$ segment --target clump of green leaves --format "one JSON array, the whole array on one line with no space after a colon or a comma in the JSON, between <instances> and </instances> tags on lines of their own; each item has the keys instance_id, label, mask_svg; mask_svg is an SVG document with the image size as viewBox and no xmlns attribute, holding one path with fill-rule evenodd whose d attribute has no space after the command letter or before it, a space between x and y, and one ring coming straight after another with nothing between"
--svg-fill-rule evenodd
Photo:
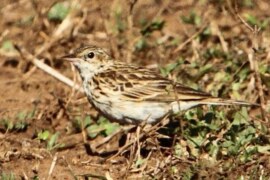
<instances>
[{"instance_id":1,"label":"clump of green leaves","mask_svg":"<svg viewBox=\"0 0 270 180\"><path fill-rule=\"evenodd\" d=\"M263 20L259 20L254 16L250 14L245 14L245 18L248 23L252 26L256 26L262 29L263 31L269 24L269 18Z\"/></svg>"},{"instance_id":2,"label":"clump of green leaves","mask_svg":"<svg viewBox=\"0 0 270 180\"><path fill-rule=\"evenodd\" d=\"M87 116L84 117L84 118L80 116L76 116L74 120L73 122L72 120L72 126L75 128L76 132L80 132L87 127L94 123L94 122L91 118L91 117L87 115Z\"/></svg>"},{"instance_id":3,"label":"clump of green leaves","mask_svg":"<svg viewBox=\"0 0 270 180\"><path fill-rule=\"evenodd\" d=\"M202 55L203 57L204 58L207 60L209 60L215 58L219 58L228 59L227 55L228 57L228 55L222 51L219 47L213 47L206 49L203 53Z\"/></svg>"},{"instance_id":4,"label":"clump of green leaves","mask_svg":"<svg viewBox=\"0 0 270 180\"><path fill-rule=\"evenodd\" d=\"M122 9L119 7L118 6L114 12L114 17L116 24L116 31L118 32L122 32L126 29L126 25L124 21L123 22L122 13Z\"/></svg>"},{"instance_id":5,"label":"clump of green leaves","mask_svg":"<svg viewBox=\"0 0 270 180\"><path fill-rule=\"evenodd\" d=\"M190 24L198 26L201 24L201 19L199 15L198 15L194 12L189 12L191 13L187 16L181 16L182 21L187 24Z\"/></svg>"},{"instance_id":6,"label":"clump of green leaves","mask_svg":"<svg viewBox=\"0 0 270 180\"><path fill-rule=\"evenodd\" d=\"M137 41L135 45L135 49L138 51L142 50L148 46L146 39L143 37L141 38Z\"/></svg>"},{"instance_id":7,"label":"clump of green leaves","mask_svg":"<svg viewBox=\"0 0 270 180\"><path fill-rule=\"evenodd\" d=\"M145 36L149 35L153 32L158 30L158 31L162 30L165 24L165 21L163 20L156 20L158 21L154 21L149 24L142 29L141 32L142 35Z\"/></svg>"},{"instance_id":8,"label":"clump of green leaves","mask_svg":"<svg viewBox=\"0 0 270 180\"><path fill-rule=\"evenodd\" d=\"M15 49L12 41L10 40L5 40L2 44L0 49L4 51L8 51L7 52L11 51L15 51Z\"/></svg>"},{"instance_id":9,"label":"clump of green leaves","mask_svg":"<svg viewBox=\"0 0 270 180\"><path fill-rule=\"evenodd\" d=\"M31 112L23 111L18 112L18 114L14 117L16 118L5 117L0 120L0 124L4 130L5 129L7 131L25 131L27 128L29 124L27 121L33 118L35 114L35 110L34 108Z\"/></svg>"},{"instance_id":10,"label":"clump of green leaves","mask_svg":"<svg viewBox=\"0 0 270 180\"><path fill-rule=\"evenodd\" d=\"M98 122L93 121L90 116L86 116L85 118L78 116L77 118L76 116L74 123L73 121L73 125L77 130L78 131L82 131L82 129L86 129L87 134L90 138L94 138L99 135L106 136L108 136L120 128L120 125L117 123L112 123L108 120L102 116L96 121Z\"/></svg>"},{"instance_id":11,"label":"clump of green leaves","mask_svg":"<svg viewBox=\"0 0 270 180\"><path fill-rule=\"evenodd\" d=\"M180 58L179 58L177 62L168 64L166 66L162 67L159 68L161 75L165 77L169 75L170 74L180 66L184 63L184 59Z\"/></svg>"},{"instance_id":12,"label":"clump of green leaves","mask_svg":"<svg viewBox=\"0 0 270 180\"><path fill-rule=\"evenodd\" d=\"M254 156L252 155L260 153L265 154L270 154L270 143L267 138L262 135L258 134L258 129L263 127L261 124L254 124L250 120L247 109L246 107L242 107L239 111L234 112L229 118L224 111L214 111L218 107L213 107L210 111L205 113L201 108L197 108L187 111L184 115L184 119L189 122L183 127L183 134L188 146L190 150L190 155L196 157L200 155L202 151L208 154L209 158L215 162L223 157L237 157L237 160L242 163L253 160ZM181 149L181 144L177 143L175 147L175 156L185 156L185 153ZM183 149L187 147L182 147Z\"/></svg>"},{"instance_id":13,"label":"clump of green leaves","mask_svg":"<svg viewBox=\"0 0 270 180\"><path fill-rule=\"evenodd\" d=\"M157 20L147 23L149 22L145 21L141 22L142 27L140 32L142 36L141 37L135 44L135 49L138 51L140 51L148 47L150 43L149 42L148 40L151 34L155 31L161 31L163 28L165 24L165 21L163 20ZM160 44L158 42L158 40L156 44Z\"/></svg>"},{"instance_id":14,"label":"clump of green leaves","mask_svg":"<svg viewBox=\"0 0 270 180\"><path fill-rule=\"evenodd\" d=\"M69 12L70 8L68 4L68 2L58 2L52 6L47 15L48 19L51 20L55 20L62 21L66 17Z\"/></svg>"},{"instance_id":15,"label":"clump of green leaves","mask_svg":"<svg viewBox=\"0 0 270 180\"><path fill-rule=\"evenodd\" d=\"M15 180L16 179L14 173L11 172L9 173L2 172L0 176L0 179L3 180Z\"/></svg>"},{"instance_id":16,"label":"clump of green leaves","mask_svg":"<svg viewBox=\"0 0 270 180\"><path fill-rule=\"evenodd\" d=\"M244 6L252 8L254 5L254 4L253 0L243 0L242 2L240 1L238 1L242 3L243 7Z\"/></svg>"},{"instance_id":17,"label":"clump of green leaves","mask_svg":"<svg viewBox=\"0 0 270 180\"><path fill-rule=\"evenodd\" d=\"M37 139L41 140L46 142L47 146L47 149L50 151L55 149L64 147L64 144L57 143L58 137L59 137L59 133L58 132L54 133L53 134L48 131L49 130L43 130L45 131L40 131L37 136Z\"/></svg>"},{"instance_id":18,"label":"clump of green leaves","mask_svg":"<svg viewBox=\"0 0 270 180\"><path fill-rule=\"evenodd\" d=\"M108 136L114 132L121 127L119 125L118 123L111 123L110 121L103 117L100 117L97 122L96 124L90 124L86 127L87 133L89 137L93 138L100 134L100 135L107 136Z\"/></svg>"}]
</instances>

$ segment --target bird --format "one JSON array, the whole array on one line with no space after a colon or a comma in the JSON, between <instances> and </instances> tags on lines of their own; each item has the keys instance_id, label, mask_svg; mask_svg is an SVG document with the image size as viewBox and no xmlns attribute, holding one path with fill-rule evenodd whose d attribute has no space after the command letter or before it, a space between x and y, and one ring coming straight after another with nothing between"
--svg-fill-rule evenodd
<instances>
[{"instance_id":1,"label":"bird","mask_svg":"<svg viewBox=\"0 0 270 180\"><path fill-rule=\"evenodd\" d=\"M129 64L115 59L103 49L95 46L84 46L77 49L71 54L62 57L63 59L72 63L78 71L82 80L82 85L89 102L103 115L112 121L116 121L122 124L139 124L143 122L149 124L155 124L165 117L202 105L245 105L249 106L255 104L243 101L229 99L225 99L213 96L211 94L198 90L189 87L162 76L158 73L152 70L132 64Z\"/></svg>"}]
</instances>

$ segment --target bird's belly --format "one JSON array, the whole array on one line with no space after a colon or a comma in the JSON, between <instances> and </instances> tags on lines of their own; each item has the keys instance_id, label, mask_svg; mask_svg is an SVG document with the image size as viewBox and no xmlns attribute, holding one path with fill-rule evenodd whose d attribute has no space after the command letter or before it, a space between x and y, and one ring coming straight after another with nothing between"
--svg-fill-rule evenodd
<instances>
[{"instance_id":1,"label":"bird's belly","mask_svg":"<svg viewBox=\"0 0 270 180\"><path fill-rule=\"evenodd\" d=\"M169 105L158 103L148 103L142 102L143 103L128 102L110 102L110 104L102 103L102 104L96 101L93 101L94 106L106 116L112 120L115 120L121 123L127 123L136 124L146 121L144 122L150 123L154 123L164 117L171 110Z\"/></svg>"},{"instance_id":2,"label":"bird's belly","mask_svg":"<svg viewBox=\"0 0 270 180\"><path fill-rule=\"evenodd\" d=\"M122 123L142 123L140 122L154 123L161 119L168 114L173 113L177 113L181 111L189 109L199 104L196 102L188 102L190 103L182 102L174 102L170 104L158 102L130 102L128 101L126 102L117 101L112 103L110 107L106 107L104 106L100 108L100 111L112 118Z\"/></svg>"},{"instance_id":3,"label":"bird's belly","mask_svg":"<svg viewBox=\"0 0 270 180\"><path fill-rule=\"evenodd\" d=\"M148 123L154 123L164 117L170 110L169 106L165 104L160 103L138 102L114 102L111 107L110 112L110 114L114 116L112 117L122 122L133 123L140 123L144 121Z\"/></svg>"}]
</instances>

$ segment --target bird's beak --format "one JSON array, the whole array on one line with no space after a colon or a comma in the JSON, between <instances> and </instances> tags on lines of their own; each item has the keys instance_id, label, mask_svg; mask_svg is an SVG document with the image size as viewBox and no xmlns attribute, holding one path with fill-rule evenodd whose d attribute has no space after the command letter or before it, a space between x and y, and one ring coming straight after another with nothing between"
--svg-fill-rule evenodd
<instances>
[{"instance_id":1,"label":"bird's beak","mask_svg":"<svg viewBox=\"0 0 270 180\"><path fill-rule=\"evenodd\" d=\"M78 59L75 54L68 54L70 55L66 55L62 57L61 58L61 59L71 62L75 62L79 61L79 57Z\"/></svg>"}]
</instances>

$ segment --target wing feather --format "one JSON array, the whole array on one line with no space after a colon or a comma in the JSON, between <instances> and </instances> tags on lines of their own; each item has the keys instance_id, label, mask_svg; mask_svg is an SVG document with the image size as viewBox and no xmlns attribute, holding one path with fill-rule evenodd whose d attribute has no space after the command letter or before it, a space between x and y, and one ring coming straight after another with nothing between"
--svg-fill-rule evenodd
<instances>
[{"instance_id":1,"label":"wing feather","mask_svg":"<svg viewBox=\"0 0 270 180\"><path fill-rule=\"evenodd\" d=\"M119 98L123 100L134 101L150 101L169 102L185 100L186 101L193 101L206 99L212 97L212 95L198 90L193 89L179 83L175 83L171 80L168 79L161 76L155 72L147 69L134 66L129 66L127 67L123 64L119 65L115 64L115 69L111 68L101 73L100 76L107 78L107 81L115 81L113 82L108 82L108 84L114 84L123 92L119 93L120 97Z\"/></svg>"}]
</instances>

